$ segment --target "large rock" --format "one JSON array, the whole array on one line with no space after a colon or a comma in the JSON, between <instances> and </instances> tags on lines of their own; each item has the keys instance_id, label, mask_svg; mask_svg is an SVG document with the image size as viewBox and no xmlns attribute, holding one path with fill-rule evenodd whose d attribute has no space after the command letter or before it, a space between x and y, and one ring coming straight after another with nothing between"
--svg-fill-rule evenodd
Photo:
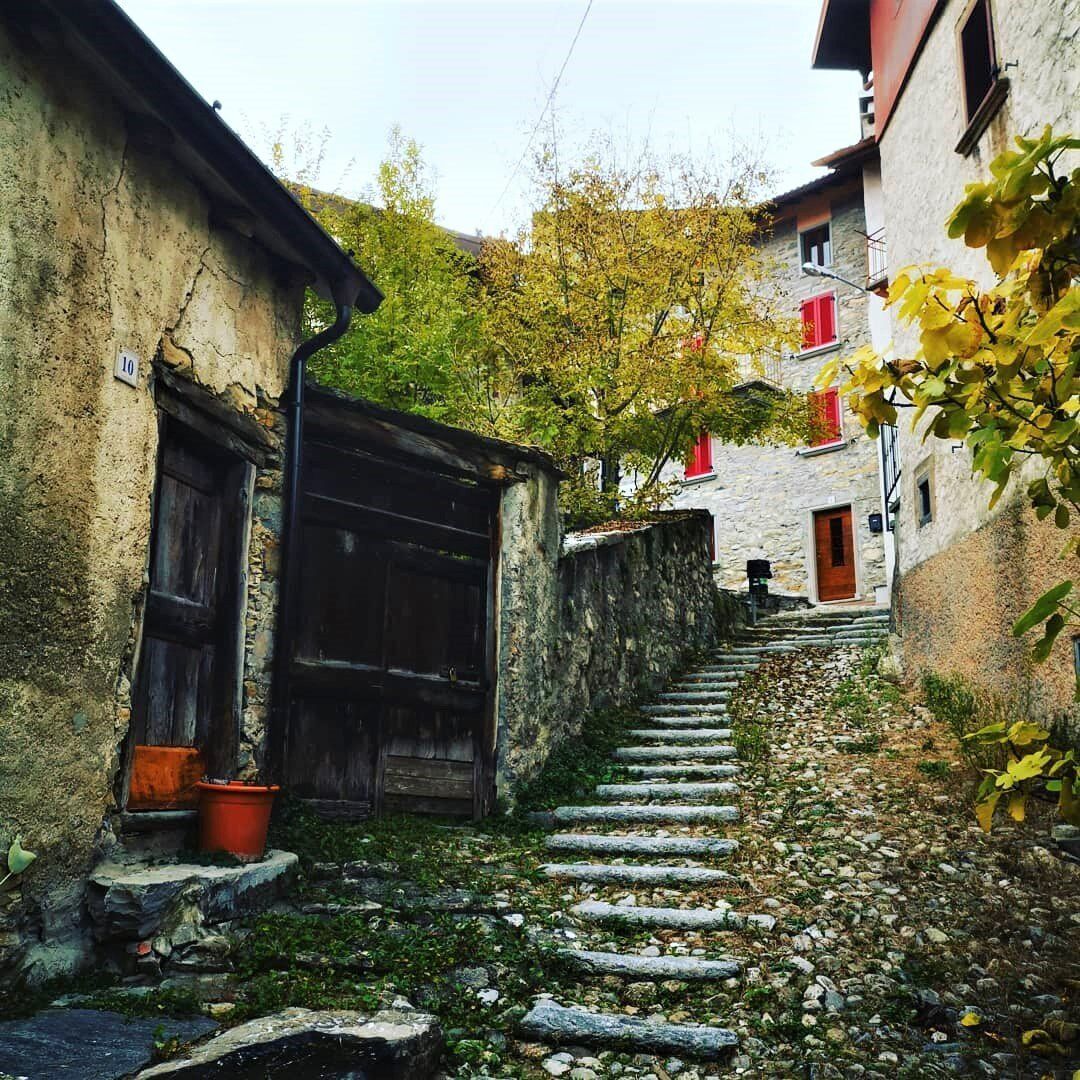
<instances>
[{"instance_id":1,"label":"large rock","mask_svg":"<svg viewBox=\"0 0 1080 1080\"><path fill-rule=\"evenodd\" d=\"M148 1064L152 1059L156 1037L177 1038L183 1041L194 1039L216 1029L218 1025L208 1018L176 1020L165 1017L133 1019L114 1012L85 1009L50 1008L25 1019L0 1022L0 1075L44 1080L50 1077L62 1077L66 1080L114 1080Z\"/></svg>"},{"instance_id":2,"label":"large rock","mask_svg":"<svg viewBox=\"0 0 1080 1080\"><path fill-rule=\"evenodd\" d=\"M144 940L197 910L203 920L213 923L255 913L266 908L288 888L298 872L299 860L294 853L274 850L259 862L235 866L217 866L180 863L159 865L140 863L104 862L95 869L87 887L87 907L94 926L95 937L100 941Z\"/></svg>"},{"instance_id":3,"label":"large rock","mask_svg":"<svg viewBox=\"0 0 1080 1080\"><path fill-rule=\"evenodd\" d=\"M177 1077L186 1080L215 1080L225 1076L240 1080L261 1080L269 1076L277 1080L376 1080L425 1080L433 1075L443 1051L442 1034L435 1017L421 1012L384 1010L371 1014L349 1011L318 1011L294 1008L248 1022L216 1036L184 1056L138 1072L137 1080Z\"/></svg>"}]
</instances>

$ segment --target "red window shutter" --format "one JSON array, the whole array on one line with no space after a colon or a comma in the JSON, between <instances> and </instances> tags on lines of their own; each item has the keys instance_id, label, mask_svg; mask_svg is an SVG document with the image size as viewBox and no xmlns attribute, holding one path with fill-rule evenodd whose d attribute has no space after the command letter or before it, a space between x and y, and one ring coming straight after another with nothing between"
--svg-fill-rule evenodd
<instances>
[{"instance_id":1,"label":"red window shutter","mask_svg":"<svg viewBox=\"0 0 1080 1080\"><path fill-rule=\"evenodd\" d=\"M712 472L711 439L708 431L703 431L699 435L695 443L689 460L686 466L685 475L688 478L705 474Z\"/></svg>"},{"instance_id":2,"label":"red window shutter","mask_svg":"<svg viewBox=\"0 0 1080 1080\"><path fill-rule=\"evenodd\" d=\"M811 435L810 446L820 446L839 441L842 435L841 420L841 407L838 389L834 387L818 392L811 392L810 396L812 413L812 421L814 429Z\"/></svg>"},{"instance_id":3,"label":"red window shutter","mask_svg":"<svg viewBox=\"0 0 1080 1080\"><path fill-rule=\"evenodd\" d=\"M817 298L818 315L817 320L817 340L819 345L824 345L836 341L835 298L834 294L825 294Z\"/></svg>"},{"instance_id":4,"label":"red window shutter","mask_svg":"<svg viewBox=\"0 0 1080 1080\"><path fill-rule=\"evenodd\" d=\"M800 308L800 315L802 323L802 349L807 350L816 346L816 298L802 301Z\"/></svg>"},{"instance_id":5,"label":"red window shutter","mask_svg":"<svg viewBox=\"0 0 1080 1080\"><path fill-rule=\"evenodd\" d=\"M799 307L803 333L802 346L804 351L832 343L836 340L835 299L834 294L828 293L804 300Z\"/></svg>"}]
</instances>

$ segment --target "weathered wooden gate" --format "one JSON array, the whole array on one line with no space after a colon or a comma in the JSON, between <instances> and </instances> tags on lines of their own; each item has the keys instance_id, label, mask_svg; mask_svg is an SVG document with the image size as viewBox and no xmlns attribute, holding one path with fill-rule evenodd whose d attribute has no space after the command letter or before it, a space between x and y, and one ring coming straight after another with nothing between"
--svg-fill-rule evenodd
<instances>
[{"instance_id":1,"label":"weathered wooden gate","mask_svg":"<svg viewBox=\"0 0 1080 1080\"><path fill-rule=\"evenodd\" d=\"M326 812L355 815L401 810L480 816L488 809L493 787L493 599L496 563L499 484L470 455L446 440L449 429L410 418L411 430L398 424L399 415L314 390L305 409L300 538L296 560L296 620L288 653L287 706L281 737L280 775L290 791Z\"/></svg>"}]
</instances>

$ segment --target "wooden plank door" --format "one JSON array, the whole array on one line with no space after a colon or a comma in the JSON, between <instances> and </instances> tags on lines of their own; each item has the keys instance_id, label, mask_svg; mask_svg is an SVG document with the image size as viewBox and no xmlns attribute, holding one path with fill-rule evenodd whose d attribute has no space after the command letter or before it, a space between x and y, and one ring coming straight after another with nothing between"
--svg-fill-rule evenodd
<instances>
[{"instance_id":1,"label":"wooden plank door","mask_svg":"<svg viewBox=\"0 0 1080 1080\"><path fill-rule=\"evenodd\" d=\"M818 600L827 601L853 598L856 594L855 561L851 507L815 512L814 517L814 534L818 592Z\"/></svg>"},{"instance_id":2,"label":"wooden plank door","mask_svg":"<svg viewBox=\"0 0 1080 1080\"><path fill-rule=\"evenodd\" d=\"M490 487L366 452L305 438L297 620L289 664L288 715L280 771L290 791L326 813L353 816L402 810L477 816L485 810L485 739L491 690L488 604L493 561L496 491Z\"/></svg>"},{"instance_id":3,"label":"wooden plank door","mask_svg":"<svg viewBox=\"0 0 1080 1080\"><path fill-rule=\"evenodd\" d=\"M171 418L163 420L151 545L150 571L138 670L134 682L132 727L136 754L139 746L197 748L210 775L230 776L235 766L239 725L238 671L241 660L240 578L248 503L246 482L249 466Z\"/></svg>"}]
</instances>

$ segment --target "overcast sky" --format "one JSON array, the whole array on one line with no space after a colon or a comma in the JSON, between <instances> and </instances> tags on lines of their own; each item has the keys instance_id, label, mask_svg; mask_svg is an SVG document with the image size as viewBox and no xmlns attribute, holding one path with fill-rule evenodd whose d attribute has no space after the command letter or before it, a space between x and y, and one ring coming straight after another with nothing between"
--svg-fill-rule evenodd
<instances>
[{"instance_id":1,"label":"overcast sky","mask_svg":"<svg viewBox=\"0 0 1080 1080\"><path fill-rule=\"evenodd\" d=\"M355 196L370 183L393 123L423 146L425 159L436 169L439 222L462 231L496 233L522 221L528 205L528 168L517 168L589 3L585 0L120 0L123 7L200 93L223 103L223 116L259 153L287 115L290 130L330 131L320 186ZM658 150L722 153L732 130L758 148L784 190L814 176L809 161L858 140L857 101L859 78L852 72L812 72L809 59L821 0L593 0L556 95L562 124L570 133L602 130L634 143L647 138Z\"/></svg>"}]
</instances>

